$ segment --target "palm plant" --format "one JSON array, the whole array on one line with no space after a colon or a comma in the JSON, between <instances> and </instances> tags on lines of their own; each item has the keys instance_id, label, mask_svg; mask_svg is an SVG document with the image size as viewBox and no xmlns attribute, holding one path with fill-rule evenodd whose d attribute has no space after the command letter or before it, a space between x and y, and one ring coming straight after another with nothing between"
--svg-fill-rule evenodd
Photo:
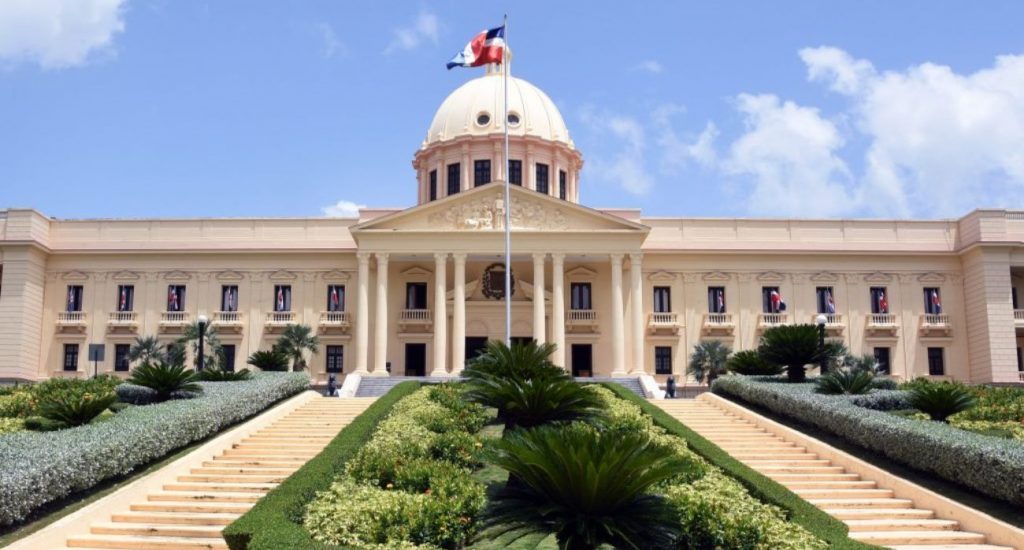
<instances>
[{"instance_id":1,"label":"palm plant","mask_svg":"<svg viewBox=\"0 0 1024 550\"><path fill-rule=\"evenodd\" d=\"M556 374L545 374L526 379L514 375L505 377L490 375L477 376L469 381L465 398L473 402L498 409L498 418L505 422L506 433L515 428L527 428L555 422L579 420L595 420L602 416L603 404L598 395L576 382L564 372Z\"/></svg>"},{"instance_id":2,"label":"palm plant","mask_svg":"<svg viewBox=\"0 0 1024 550\"><path fill-rule=\"evenodd\" d=\"M51 421L61 423L69 427L80 426L88 423L107 409L118 399L114 392L102 392L100 393L64 393L52 395L43 400L39 406L39 412L41 416Z\"/></svg>"},{"instance_id":3,"label":"palm plant","mask_svg":"<svg viewBox=\"0 0 1024 550\"><path fill-rule=\"evenodd\" d=\"M688 364L687 373L692 375L700 384L705 382L709 385L719 376L727 372L726 366L732 349L718 340L701 341L695 346L694 351Z\"/></svg>"},{"instance_id":4,"label":"palm plant","mask_svg":"<svg viewBox=\"0 0 1024 550\"><path fill-rule=\"evenodd\" d=\"M799 325L786 325L769 328L763 333L758 350L759 354L767 361L785 366L787 370L788 377L791 382L802 382L806 380L805 366L809 364L819 364L823 359L828 360L834 350L828 347L820 347L819 342L819 336L817 327L809 323Z\"/></svg>"},{"instance_id":5,"label":"palm plant","mask_svg":"<svg viewBox=\"0 0 1024 550\"><path fill-rule=\"evenodd\" d=\"M288 369L289 358L281 352L276 347L266 351L257 351L251 354L247 359L247 363L264 371L284 371Z\"/></svg>"},{"instance_id":6,"label":"palm plant","mask_svg":"<svg viewBox=\"0 0 1024 550\"><path fill-rule=\"evenodd\" d=\"M933 421L946 422L948 417L976 406L978 401L976 397L964 385L948 382L930 383L916 385L909 390L908 400L911 406L927 414Z\"/></svg>"},{"instance_id":7,"label":"palm plant","mask_svg":"<svg viewBox=\"0 0 1024 550\"><path fill-rule=\"evenodd\" d=\"M880 374L878 368L877 360L872 354L866 354L859 357L851 355L844 356L842 364L843 366L852 370L856 370L868 372L876 376Z\"/></svg>"},{"instance_id":8,"label":"palm plant","mask_svg":"<svg viewBox=\"0 0 1024 550\"><path fill-rule=\"evenodd\" d=\"M752 376L757 375L779 375L785 370L782 366L765 361L756 350L745 350L734 353L730 356L726 363L726 369L732 373Z\"/></svg>"},{"instance_id":9,"label":"palm plant","mask_svg":"<svg viewBox=\"0 0 1024 550\"><path fill-rule=\"evenodd\" d=\"M205 366L209 368L216 368L216 364L217 358L221 357L223 348L219 338L219 335L215 327L211 325L207 325L204 334L204 356ZM187 345L191 342L191 347L196 364L198 364L199 344L199 340L200 330L198 320L187 325L183 329L182 336L176 341L183 345Z\"/></svg>"},{"instance_id":10,"label":"palm plant","mask_svg":"<svg viewBox=\"0 0 1024 550\"><path fill-rule=\"evenodd\" d=\"M206 368L196 374L198 379L202 381L218 382L231 381L243 381L251 379L251 372L247 369L242 369L238 371L229 371L218 368Z\"/></svg>"},{"instance_id":11,"label":"palm plant","mask_svg":"<svg viewBox=\"0 0 1024 550\"><path fill-rule=\"evenodd\" d=\"M492 462L505 470L518 482L504 487L493 498L486 519L484 536L509 544L527 537L544 536L554 532L559 548L572 550L595 549L607 544L616 548L666 548L674 546L680 535L680 522L676 513L663 497L650 493L652 487L689 466L673 450L652 443L645 435L635 432L603 434L585 425L573 424L561 427L543 427L514 432L496 444Z\"/></svg>"},{"instance_id":12,"label":"palm plant","mask_svg":"<svg viewBox=\"0 0 1024 550\"><path fill-rule=\"evenodd\" d=\"M307 350L314 355L318 352L319 340L313 332L312 328L306 325L294 324L289 324L282 333L275 347L292 361L292 371L302 371L307 367L303 354Z\"/></svg>"},{"instance_id":13,"label":"palm plant","mask_svg":"<svg viewBox=\"0 0 1024 550\"><path fill-rule=\"evenodd\" d=\"M128 358L130 362L154 362L166 359L166 354L164 349L158 338L154 336L147 336L143 337L137 337L135 341L129 349Z\"/></svg>"},{"instance_id":14,"label":"palm plant","mask_svg":"<svg viewBox=\"0 0 1024 550\"><path fill-rule=\"evenodd\" d=\"M815 392L822 394L835 395L843 394L856 395L868 393L874 386L874 376L867 371L842 369L830 372L820 377L816 380Z\"/></svg>"},{"instance_id":15,"label":"palm plant","mask_svg":"<svg viewBox=\"0 0 1024 550\"><path fill-rule=\"evenodd\" d=\"M471 361L463 372L463 376L472 379L483 376L509 377L514 376L525 379L543 375L564 374L565 370L553 364L549 358L556 348L554 343L538 344L534 341L522 344L515 344L510 347L501 341L491 340L487 344L483 352Z\"/></svg>"},{"instance_id":16,"label":"palm plant","mask_svg":"<svg viewBox=\"0 0 1024 550\"><path fill-rule=\"evenodd\" d=\"M188 369L182 364L173 365L168 363L143 363L132 371L127 381L132 384L148 387L156 392L155 401L164 401L171 398L173 394L182 392L189 393L201 393L203 388L197 383L199 379L194 371Z\"/></svg>"}]
</instances>

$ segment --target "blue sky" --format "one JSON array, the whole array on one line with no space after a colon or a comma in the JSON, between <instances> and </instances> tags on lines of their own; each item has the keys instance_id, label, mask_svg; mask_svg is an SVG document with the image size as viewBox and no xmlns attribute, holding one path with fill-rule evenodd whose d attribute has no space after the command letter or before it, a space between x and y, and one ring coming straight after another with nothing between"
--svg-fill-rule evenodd
<instances>
[{"instance_id":1,"label":"blue sky","mask_svg":"<svg viewBox=\"0 0 1024 550\"><path fill-rule=\"evenodd\" d=\"M452 1L427 3L86 0L4 0L0 2L0 208L30 206L57 217L312 216L349 211L351 205L408 206L415 203L415 181L410 162L440 101L481 69L444 70L444 64L475 33L510 13L509 41L515 53L514 73L546 90L560 108L586 161L581 180L584 205L641 207L646 215L702 216L887 217L939 217L960 215L975 207L1024 207L1024 3L1018 2L914 2L662 2L641 4L537 2L467 4Z\"/></svg>"}]
</instances>

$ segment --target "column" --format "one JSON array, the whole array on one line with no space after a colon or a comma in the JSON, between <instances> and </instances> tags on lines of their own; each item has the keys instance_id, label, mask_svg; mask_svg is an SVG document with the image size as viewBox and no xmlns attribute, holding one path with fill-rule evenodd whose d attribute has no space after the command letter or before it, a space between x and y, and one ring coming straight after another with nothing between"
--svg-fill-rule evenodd
<instances>
[{"instance_id":1,"label":"column","mask_svg":"<svg viewBox=\"0 0 1024 550\"><path fill-rule=\"evenodd\" d=\"M565 359L566 355L564 297L564 254L552 253L552 260L552 339L557 347L551 360L560 367L567 368Z\"/></svg>"},{"instance_id":2,"label":"column","mask_svg":"<svg viewBox=\"0 0 1024 550\"><path fill-rule=\"evenodd\" d=\"M631 326L632 356L631 360L632 366L629 373L639 375L644 373L644 351L645 345L644 314L642 280L642 253L630 253L630 262Z\"/></svg>"},{"instance_id":3,"label":"column","mask_svg":"<svg viewBox=\"0 0 1024 550\"><path fill-rule=\"evenodd\" d=\"M465 269L467 255L463 253L453 254L454 266L453 318L452 337L452 374L457 375L462 371L465 365L465 331L466 327L465 318Z\"/></svg>"},{"instance_id":4,"label":"column","mask_svg":"<svg viewBox=\"0 0 1024 550\"><path fill-rule=\"evenodd\" d=\"M376 253L377 270L374 339L374 360L371 374L377 376L387 376L386 363L387 358L388 316L387 292L388 288L388 253Z\"/></svg>"},{"instance_id":5,"label":"column","mask_svg":"<svg viewBox=\"0 0 1024 550\"><path fill-rule=\"evenodd\" d=\"M464 192L472 188L472 170L473 172L472 161L469 152L469 146L465 143L462 147L462 157L460 173L460 191Z\"/></svg>"},{"instance_id":6,"label":"column","mask_svg":"<svg viewBox=\"0 0 1024 550\"><path fill-rule=\"evenodd\" d=\"M545 286L544 277L545 259L546 253L534 253L533 258L533 337L538 344L542 344L546 342L545 310Z\"/></svg>"},{"instance_id":7,"label":"column","mask_svg":"<svg viewBox=\"0 0 1024 550\"><path fill-rule=\"evenodd\" d=\"M435 253L434 294L434 320L433 324L434 336L433 364L430 376L447 376L446 361L446 347L447 337L446 322L447 318L446 303L446 271L447 253Z\"/></svg>"},{"instance_id":8,"label":"column","mask_svg":"<svg viewBox=\"0 0 1024 550\"><path fill-rule=\"evenodd\" d=\"M610 258L612 270L611 278L612 316L612 376L625 376L624 329L624 315L622 285L623 254L611 254Z\"/></svg>"},{"instance_id":9,"label":"column","mask_svg":"<svg viewBox=\"0 0 1024 550\"><path fill-rule=\"evenodd\" d=\"M360 252L356 254L358 263L357 286L357 301L356 320L355 367L354 374L367 374L368 337L369 321L368 287L370 252Z\"/></svg>"}]
</instances>

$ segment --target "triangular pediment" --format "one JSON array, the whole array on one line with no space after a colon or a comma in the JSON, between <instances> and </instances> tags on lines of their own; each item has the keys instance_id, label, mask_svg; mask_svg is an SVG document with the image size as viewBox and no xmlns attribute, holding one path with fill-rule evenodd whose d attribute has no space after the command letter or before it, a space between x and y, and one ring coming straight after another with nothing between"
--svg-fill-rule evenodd
<instances>
[{"instance_id":1,"label":"triangular pediment","mask_svg":"<svg viewBox=\"0 0 1024 550\"><path fill-rule=\"evenodd\" d=\"M893 278L889 275L881 272L875 272L867 275L864 278L865 281L871 283L882 283L891 282Z\"/></svg>"},{"instance_id":2,"label":"triangular pediment","mask_svg":"<svg viewBox=\"0 0 1024 550\"><path fill-rule=\"evenodd\" d=\"M346 281L350 278L350 274L348 272L342 271L335 269L323 274L323 280L330 282L342 282Z\"/></svg>"},{"instance_id":3,"label":"triangular pediment","mask_svg":"<svg viewBox=\"0 0 1024 550\"><path fill-rule=\"evenodd\" d=\"M163 273L163 278L168 281L189 281L192 277L190 273L178 270L174 271Z\"/></svg>"},{"instance_id":4,"label":"triangular pediment","mask_svg":"<svg viewBox=\"0 0 1024 550\"><path fill-rule=\"evenodd\" d=\"M353 234L372 231L448 231L499 232L504 230L504 187L499 184L489 184L435 201L373 219L349 228ZM649 230L646 226L606 213L535 192L518 186L511 186L511 226L514 231L549 231L562 232L613 231L645 233Z\"/></svg>"},{"instance_id":5,"label":"triangular pediment","mask_svg":"<svg viewBox=\"0 0 1024 550\"><path fill-rule=\"evenodd\" d=\"M933 272L929 272L919 276L917 281L924 283L940 283L945 281L945 276L939 273Z\"/></svg>"}]
</instances>

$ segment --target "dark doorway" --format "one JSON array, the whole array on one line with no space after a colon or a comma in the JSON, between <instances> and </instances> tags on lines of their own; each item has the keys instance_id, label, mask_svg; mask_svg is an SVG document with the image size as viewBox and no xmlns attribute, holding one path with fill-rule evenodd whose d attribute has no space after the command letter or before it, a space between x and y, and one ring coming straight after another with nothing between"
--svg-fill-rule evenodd
<instances>
[{"instance_id":1,"label":"dark doorway","mask_svg":"<svg viewBox=\"0 0 1024 550\"><path fill-rule=\"evenodd\" d=\"M405 346L405 376L425 376L426 358L426 343L407 343Z\"/></svg>"},{"instance_id":2,"label":"dark doorway","mask_svg":"<svg viewBox=\"0 0 1024 550\"><path fill-rule=\"evenodd\" d=\"M235 371L236 349L235 345L222 345L222 357L223 361L222 370L229 371Z\"/></svg>"},{"instance_id":3,"label":"dark doorway","mask_svg":"<svg viewBox=\"0 0 1024 550\"><path fill-rule=\"evenodd\" d=\"M427 308L427 283L423 282L415 282L413 283L407 283L406 300L406 309L415 310L422 310Z\"/></svg>"},{"instance_id":4,"label":"dark doorway","mask_svg":"<svg viewBox=\"0 0 1024 550\"><path fill-rule=\"evenodd\" d=\"M591 344L571 344L571 359L572 375L575 377L593 377L592 362L592 348Z\"/></svg>"},{"instance_id":5,"label":"dark doorway","mask_svg":"<svg viewBox=\"0 0 1024 550\"><path fill-rule=\"evenodd\" d=\"M466 337L465 341L465 355L467 363L483 352L486 346L488 339L487 337Z\"/></svg>"},{"instance_id":6,"label":"dark doorway","mask_svg":"<svg viewBox=\"0 0 1024 550\"><path fill-rule=\"evenodd\" d=\"M511 339L511 344L514 346L527 345L535 340L531 337L527 337L519 336L521 337L513 336Z\"/></svg>"}]
</instances>

